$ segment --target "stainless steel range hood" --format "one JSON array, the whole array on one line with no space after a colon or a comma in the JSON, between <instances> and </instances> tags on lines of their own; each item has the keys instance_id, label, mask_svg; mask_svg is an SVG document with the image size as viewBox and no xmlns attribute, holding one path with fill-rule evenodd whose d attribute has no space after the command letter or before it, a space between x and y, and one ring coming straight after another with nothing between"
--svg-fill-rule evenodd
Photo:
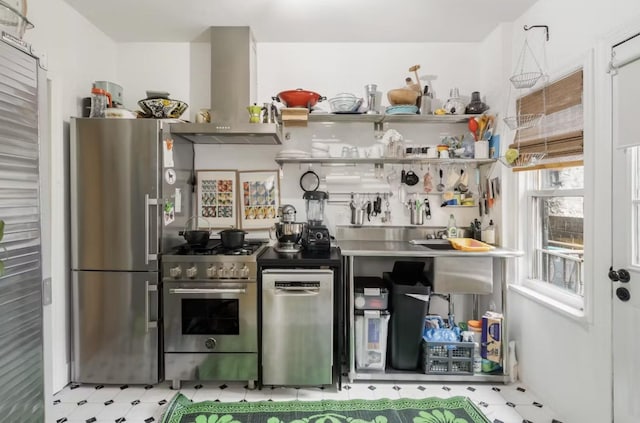
<instances>
[{"instance_id":1,"label":"stainless steel range hood","mask_svg":"<svg viewBox=\"0 0 640 423\"><path fill-rule=\"evenodd\" d=\"M257 81L255 41L249 27L210 27L211 56L211 89L210 106L212 119L212 123L175 123L170 125L171 133L195 143L222 144L281 144L280 126L276 124L258 123L249 123L249 115L246 108L255 102Z\"/></svg>"}]
</instances>

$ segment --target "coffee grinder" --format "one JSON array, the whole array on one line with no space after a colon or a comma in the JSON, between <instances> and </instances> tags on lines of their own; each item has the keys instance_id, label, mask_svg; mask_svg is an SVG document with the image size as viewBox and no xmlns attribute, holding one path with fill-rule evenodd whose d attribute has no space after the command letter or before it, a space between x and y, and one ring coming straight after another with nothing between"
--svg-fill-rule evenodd
<instances>
[{"instance_id":1,"label":"coffee grinder","mask_svg":"<svg viewBox=\"0 0 640 423\"><path fill-rule=\"evenodd\" d=\"M308 251L329 252L331 245L330 236L328 228L323 224L324 218L324 210L328 197L328 193L321 191L308 191L304 193L303 198L305 201L306 214L308 223L306 233L303 239L304 248Z\"/></svg>"}]
</instances>

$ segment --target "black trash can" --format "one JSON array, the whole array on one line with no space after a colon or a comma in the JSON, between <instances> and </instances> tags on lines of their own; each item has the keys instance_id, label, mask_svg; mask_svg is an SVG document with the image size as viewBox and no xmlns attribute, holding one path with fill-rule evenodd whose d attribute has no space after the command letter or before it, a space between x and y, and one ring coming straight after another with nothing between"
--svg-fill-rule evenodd
<instances>
[{"instance_id":1,"label":"black trash can","mask_svg":"<svg viewBox=\"0 0 640 423\"><path fill-rule=\"evenodd\" d=\"M406 294L429 295L431 290L430 283L423 272L424 262L396 262L392 273L384 272L383 277L391 288L391 311L389 352L391 367L400 370L412 370L419 367L420 350L424 324L424 318L428 310L428 302Z\"/></svg>"}]
</instances>

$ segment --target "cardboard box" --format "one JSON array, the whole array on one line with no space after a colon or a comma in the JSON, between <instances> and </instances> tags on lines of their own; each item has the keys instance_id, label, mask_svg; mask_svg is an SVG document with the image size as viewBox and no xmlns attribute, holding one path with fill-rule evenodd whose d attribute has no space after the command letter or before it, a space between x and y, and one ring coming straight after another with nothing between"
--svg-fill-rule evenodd
<instances>
[{"instance_id":1,"label":"cardboard box","mask_svg":"<svg viewBox=\"0 0 640 423\"><path fill-rule=\"evenodd\" d=\"M490 361L501 365L502 359L502 326L503 315L499 313L487 311L483 316L482 321L481 350L481 357Z\"/></svg>"}]
</instances>

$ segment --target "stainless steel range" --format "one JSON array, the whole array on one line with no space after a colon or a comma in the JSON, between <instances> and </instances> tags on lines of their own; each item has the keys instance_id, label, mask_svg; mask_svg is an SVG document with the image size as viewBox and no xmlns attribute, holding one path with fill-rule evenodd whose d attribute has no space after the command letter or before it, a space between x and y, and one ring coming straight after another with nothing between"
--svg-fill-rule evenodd
<instances>
[{"instance_id":1,"label":"stainless steel range","mask_svg":"<svg viewBox=\"0 0 640 423\"><path fill-rule=\"evenodd\" d=\"M172 381L173 389L179 389L181 380L239 380L248 381L249 387L253 388L258 377L257 290L257 258L267 246L264 241L249 241L241 249L230 250L223 248L219 240L211 240L206 247L181 246L172 253L162 256L163 282L164 344L165 378Z\"/></svg>"}]
</instances>

